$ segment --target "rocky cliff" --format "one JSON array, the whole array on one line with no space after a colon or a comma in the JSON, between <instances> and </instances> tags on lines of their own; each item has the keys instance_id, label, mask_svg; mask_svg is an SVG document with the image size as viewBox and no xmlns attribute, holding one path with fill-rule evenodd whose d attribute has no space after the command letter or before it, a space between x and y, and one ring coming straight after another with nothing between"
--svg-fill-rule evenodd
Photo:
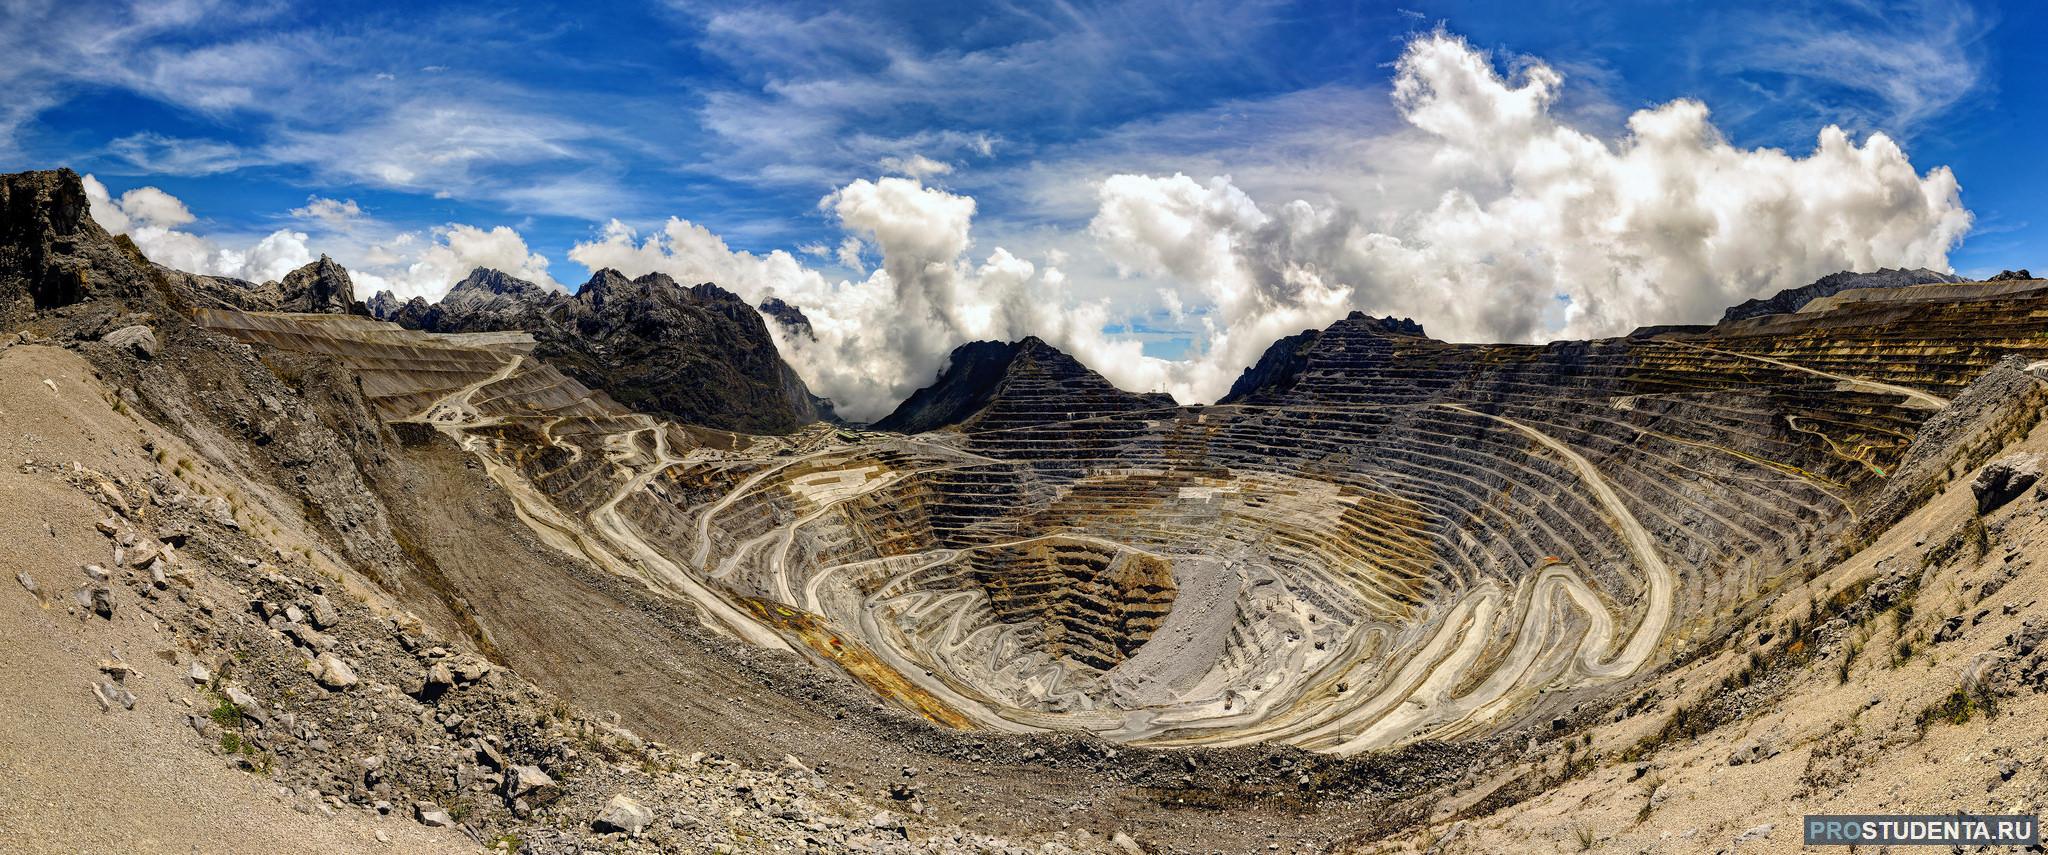
<instances>
[{"instance_id":1,"label":"rocky cliff","mask_svg":"<svg viewBox=\"0 0 2048 855\"><path fill-rule=\"evenodd\" d=\"M130 242L112 237L93 220L81 180L75 172L65 169L0 175L0 330L19 328L41 312L95 298L142 298L149 288L145 262Z\"/></svg>"}]
</instances>

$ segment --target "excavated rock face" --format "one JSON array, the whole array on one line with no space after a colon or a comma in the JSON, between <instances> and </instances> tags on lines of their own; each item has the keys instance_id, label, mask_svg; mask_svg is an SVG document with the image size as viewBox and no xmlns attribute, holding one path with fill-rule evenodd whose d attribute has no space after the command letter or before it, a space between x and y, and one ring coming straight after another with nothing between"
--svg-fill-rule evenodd
<instances>
[{"instance_id":1,"label":"excavated rock face","mask_svg":"<svg viewBox=\"0 0 2048 855\"><path fill-rule=\"evenodd\" d=\"M1751 299L1727 310L1722 320L1726 322L1768 315L1795 312L1813 300L1834 295L1844 291L1867 288L1892 288L1934 283L1953 283L1965 281L1960 277L1927 269L1899 270L1884 268L1874 273L1837 272L1803 287L1784 290L1769 298Z\"/></svg>"},{"instance_id":2,"label":"excavated rock face","mask_svg":"<svg viewBox=\"0 0 2048 855\"><path fill-rule=\"evenodd\" d=\"M433 332L526 331L535 335L538 355L584 383L603 390L630 408L705 427L760 433L784 433L831 416L829 403L815 397L779 356L760 313L734 295L708 283L686 289L662 273L630 280L614 270L601 270L575 295L564 294L481 267L415 320L409 307L395 313L392 320Z\"/></svg>"},{"instance_id":3,"label":"excavated rock face","mask_svg":"<svg viewBox=\"0 0 2048 855\"><path fill-rule=\"evenodd\" d=\"M989 428L1030 424L1046 420L1074 420L1137 410L1175 406L1170 396L1159 394L1142 395L1125 392L1063 352L1032 336L1015 343L988 341L972 342L956 348L936 381L904 401L893 413L873 425L876 429L915 434L951 426Z\"/></svg>"},{"instance_id":4,"label":"excavated rock face","mask_svg":"<svg viewBox=\"0 0 2048 855\"><path fill-rule=\"evenodd\" d=\"M197 306L235 309L247 311L280 311L285 299L279 282L272 281L259 284L230 277L193 274L157 266L157 270L190 302Z\"/></svg>"},{"instance_id":5,"label":"excavated rock face","mask_svg":"<svg viewBox=\"0 0 2048 855\"><path fill-rule=\"evenodd\" d=\"M345 269L323 254L319 260L288 273L280 283L279 290L281 299L279 309L286 312L369 315L368 310L356 300L352 281Z\"/></svg>"},{"instance_id":6,"label":"excavated rock face","mask_svg":"<svg viewBox=\"0 0 2048 855\"><path fill-rule=\"evenodd\" d=\"M18 328L41 311L100 297L135 297L147 289L133 245L113 238L90 217L90 207L79 175L68 169L0 175L0 330Z\"/></svg>"}]
</instances>

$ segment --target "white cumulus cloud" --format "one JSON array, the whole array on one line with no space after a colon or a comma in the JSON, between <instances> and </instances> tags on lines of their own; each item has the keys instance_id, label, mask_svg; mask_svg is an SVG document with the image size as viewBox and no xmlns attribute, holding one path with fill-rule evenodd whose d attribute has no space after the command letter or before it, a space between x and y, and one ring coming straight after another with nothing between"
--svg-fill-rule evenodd
<instances>
[{"instance_id":1,"label":"white cumulus cloud","mask_svg":"<svg viewBox=\"0 0 2048 855\"><path fill-rule=\"evenodd\" d=\"M846 182L818 204L843 233L803 248L817 264L837 263L832 278L788 252L737 251L705 226L675 217L647 232L615 219L567 253L575 263L637 275L660 270L685 283L713 281L756 303L772 295L798 305L810 319L817 339L789 340L771 323L783 353L816 392L833 398L850 419L877 419L937 374L951 349L969 340L1044 337L1130 390L1168 390L1183 402L1212 401L1279 336L1330 324L1351 310L1415 317L1440 339L1516 342L1615 335L1641 324L1711 322L1725 306L1838 271L1947 265L1947 255L1972 224L1949 169L1918 170L1893 138L1820 128L1811 152L1739 148L1722 136L1702 102L1683 98L1634 112L1617 138L1576 128L1558 109L1564 74L1533 58L1507 64L1442 31L1412 38L1395 67L1390 116L1323 142L1288 138L1311 157L1319 187L1271 179L1271 163L1248 162L1232 179L1230 162L1192 160L1193 177L1160 163L1093 170L1080 204L1086 231L1057 227L976 246L977 199L924 183L951 167L916 155L884 164L895 176ZM348 202L316 197L291 213L355 274L364 296L381 288L434 300L473 267L488 266L556 288L547 260L512 229L451 224L427 230L390 230ZM148 187L114 198L92 181L94 215L170 266L253 279L274 278L309 258L306 233L286 230L233 242L180 231L195 220L177 199ZM1147 358L1136 338L1104 332L1140 315L1170 319L1192 339L1184 359ZM527 139L519 159L549 155L560 134Z\"/></svg>"},{"instance_id":2,"label":"white cumulus cloud","mask_svg":"<svg viewBox=\"0 0 2048 855\"><path fill-rule=\"evenodd\" d=\"M286 273L315 259L307 246L308 234L283 228L242 244L230 244L176 228L196 221L184 202L155 187L131 189L116 198L91 174L83 178L93 218L111 233L128 235L149 259L174 269L259 282L280 279Z\"/></svg>"},{"instance_id":3,"label":"white cumulus cloud","mask_svg":"<svg viewBox=\"0 0 2048 855\"><path fill-rule=\"evenodd\" d=\"M1147 358L1136 340L1104 332L1133 308L1076 299L1065 272L997 246L983 255L972 246L976 201L902 176L852 181L819 203L848 233L838 260L855 272L866 249L881 260L863 279L832 282L787 253L737 253L702 226L676 219L645 239L618 222L569 254L587 267L615 267L633 275L661 269L685 281L716 281L755 301L772 294L801 306L817 329L817 341L781 341L783 351L816 392L832 397L851 419L878 418L937 373L951 349L966 341L1040 335L1129 390L1167 390L1184 402L1214 401L1276 338L1326 326L1353 310L1415 317L1437 337L1474 342L1617 335L1644 323L1712 322L1727 305L1843 270L1925 266L1941 269L1972 220L1946 167L1920 174L1895 142L1877 133L1858 144L1836 127L1822 129L1811 154L1733 147L1711 123L1704 104L1683 99L1635 112L1620 139L1608 140L1575 128L1553 112L1564 76L1543 63L1522 59L1511 76L1460 38L1439 32L1414 38L1397 65L1392 97L1402 125L1376 137L1332 144L1364 158L1335 180L1361 183L1319 202L1258 200L1227 176L1112 174L1098 181L1089 237L1114 274L1158 283L1156 310L1191 329L1194 344L1182 360Z\"/></svg>"},{"instance_id":4,"label":"white cumulus cloud","mask_svg":"<svg viewBox=\"0 0 2048 855\"><path fill-rule=\"evenodd\" d=\"M1733 147L1715 128L1703 103L1684 99L1637 111L1620 140L1608 141L1572 127L1552 112L1563 76L1540 62L1526 61L1514 76L1502 76L1489 56L1450 34L1434 33L1413 39L1397 65L1393 98L1407 126L1368 147L1376 157L1355 180L1372 183L1378 207L1258 203L1223 176L1202 183L1186 176L1115 175L1099 184L1099 209L1089 229L1123 272L1175 284L1186 305L1206 305L1207 347L1168 368L1167 387L1184 400L1213 400L1277 335L1330 323L1351 309L1415 317L1440 339L1523 341L1615 335L1647 323L1712 322L1727 305L1839 271L1923 266L1947 270L1947 254L1972 223L1954 177L1945 166L1920 175L1894 140L1873 133L1859 145L1836 127L1823 128L1810 155Z\"/></svg>"},{"instance_id":5,"label":"white cumulus cloud","mask_svg":"<svg viewBox=\"0 0 2048 855\"><path fill-rule=\"evenodd\" d=\"M390 290L402 300L417 296L435 301L476 267L489 267L558 290L562 286L549 274L549 260L529 248L523 237L511 228L450 224L423 231L398 231L374 220L354 201L315 197L287 214L314 230L277 229L266 234L240 237L199 234L179 229L197 221L183 201L155 187L139 187L114 198L95 176L86 175L84 183L94 219L111 233L128 235L150 260L177 270L260 282L279 280L289 272L315 260L314 241L350 271L359 298L366 298L381 290ZM361 234L382 235L370 241Z\"/></svg>"},{"instance_id":6,"label":"white cumulus cloud","mask_svg":"<svg viewBox=\"0 0 2048 855\"><path fill-rule=\"evenodd\" d=\"M364 298L389 289L401 302L418 296L434 302L477 267L491 268L559 291L563 287L550 275L548 258L531 250L522 235L510 227L498 226L487 229L465 224L450 224L422 232L404 232L349 257L335 256L347 267L351 258L359 259L360 267L350 267L359 297Z\"/></svg>"}]
</instances>

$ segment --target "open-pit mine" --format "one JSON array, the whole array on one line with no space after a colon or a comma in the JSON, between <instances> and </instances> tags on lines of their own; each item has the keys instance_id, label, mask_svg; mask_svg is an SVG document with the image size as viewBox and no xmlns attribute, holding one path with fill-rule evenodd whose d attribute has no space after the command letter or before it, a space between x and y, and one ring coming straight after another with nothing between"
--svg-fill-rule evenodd
<instances>
[{"instance_id":1,"label":"open-pit mine","mask_svg":"<svg viewBox=\"0 0 2048 855\"><path fill-rule=\"evenodd\" d=\"M1011 731L1082 731L1120 742L1174 747L1277 741L1341 755L1413 741L1488 734L1534 709L1545 695L1618 684L1711 638L1722 618L1789 575L1814 570L1857 526L1922 425L2004 354L2047 360L2048 285L2027 281L1864 290L1812 301L1795 312L1598 341L1526 345L1446 344L1411 323L1359 316L1281 342L1216 406L1187 406L1122 391L1042 341L963 347L949 374L978 371L983 383L941 410L917 397L886 421L927 428L914 434L818 425L784 437L709 431L630 412L530 356L532 339L520 333L428 334L356 316L201 310L202 326L266 346L333 357L355 372L382 418L433 426L478 459L547 544L691 603L709 625L758 646L796 650L943 726Z\"/></svg>"},{"instance_id":2,"label":"open-pit mine","mask_svg":"<svg viewBox=\"0 0 2048 855\"><path fill-rule=\"evenodd\" d=\"M1749 851L1788 841L1800 815L1894 809L2027 813L2048 805L2048 578L2035 565L2048 543L2048 283L2020 270L1977 283L1929 270L1842 274L1731 309L1720 323L1538 345L1446 343L1410 320L1355 315L1279 340L1210 406L1124 390L1039 338L961 344L932 382L872 425L843 422L779 355L775 335L809 335L801 306L749 303L716 285L602 270L572 294L479 268L438 301L357 300L349 273L326 257L262 284L166 269L94 222L81 176L63 170L0 177L0 565L16 581L0 608L1 748L0 833L23 828L37 851L276 851L717 852L1045 853Z\"/></svg>"}]
</instances>

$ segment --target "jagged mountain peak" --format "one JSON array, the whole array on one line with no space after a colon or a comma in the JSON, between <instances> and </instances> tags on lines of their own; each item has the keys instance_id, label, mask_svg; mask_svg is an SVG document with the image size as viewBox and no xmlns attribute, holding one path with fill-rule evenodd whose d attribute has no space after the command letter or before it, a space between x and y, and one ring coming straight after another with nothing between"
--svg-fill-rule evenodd
<instances>
[{"instance_id":1,"label":"jagged mountain peak","mask_svg":"<svg viewBox=\"0 0 2048 855\"><path fill-rule=\"evenodd\" d=\"M874 428L905 433L918 433L950 426L986 429L1065 421L1136 410L1175 406L1172 397L1160 393L1140 394L1122 390L1072 356L1037 337L1031 335L1014 342L988 340L969 342L956 347L934 382L912 394L888 416L874 423Z\"/></svg>"},{"instance_id":2,"label":"jagged mountain peak","mask_svg":"<svg viewBox=\"0 0 2048 855\"><path fill-rule=\"evenodd\" d=\"M757 308L762 314L773 320L791 334L815 341L815 333L809 319L800 308L777 297L769 296Z\"/></svg>"},{"instance_id":3,"label":"jagged mountain peak","mask_svg":"<svg viewBox=\"0 0 2048 855\"><path fill-rule=\"evenodd\" d=\"M1261 356L1258 361L1244 370L1219 403L1238 403L1254 397L1282 395L1293 388L1319 357L1361 350L1384 350L1395 337L1429 340L1423 326L1410 318L1378 317L1355 310L1323 330L1311 329L1277 340Z\"/></svg>"},{"instance_id":4,"label":"jagged mountain peak","mask_svg":"<svg viewBox=\"0 0 2048 855\"><path fill-rule=\"evenodd\" d=\"M709 282L687 287L659 271L632 278L613 268L599 269L573 296L488 268L478 268L431 307L400 307L390 319L409 327L434 332L527 331L537 339L536 354L584 384L604 391L629 407L695 425L755 433L787 433L809 423L832 418L830 402L813 396L777 352L762 315L729 291Z\"/></svg>"},{"instance_id":5,"label":"jagged mountain peak","mask_svg":"<svg viewBox=\"0 0 2048 855\"><path fill-rule=\"evenodd\" d=\"M279 309L287 312L370 315L368 308L355 297L353 280L342 266L323 253L318 260L307 264L285 275L278 285L282 300Z\"/></svg>"},{"instance_id":6,"label":"jagged mountain peak","mask_svg":"<svg viewBox=\"0 0 2048 855\"><path fill-rule=\"evenodd\" d=\"M495 269L480 266L474 269L451 289L450 294L459 291L485 291L495 294L533 298L538 298L555 292L538 284L511 275Z\"/></svg>"},{"instance_id":7,"label":"jagged mountain peak","mask_svg":"<svg viewBox=\"0 0 2048 855\"><path fill-rule=\"evenodd\" d=\"M1354 309L1339 324L1362 330L1372 331L1423 338L1428 337L1422 325L1411 318L1389 316L1373 316Z\"/></svg>"}]
</instances>

